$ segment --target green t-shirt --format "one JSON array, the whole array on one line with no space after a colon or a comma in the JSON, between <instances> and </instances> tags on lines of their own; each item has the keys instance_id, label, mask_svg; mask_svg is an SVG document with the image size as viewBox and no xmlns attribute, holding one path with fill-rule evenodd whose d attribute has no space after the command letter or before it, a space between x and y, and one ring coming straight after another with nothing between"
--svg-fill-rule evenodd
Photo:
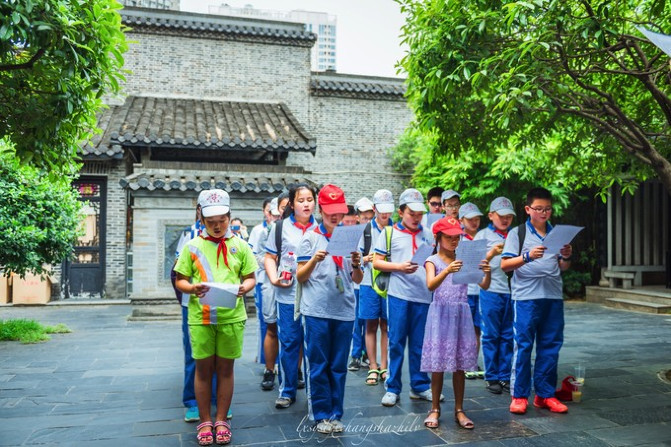
<instances>
[{"instance_id":1,"label":"green t-shirt","mask_svg":"<svg viewBox=\"0 0 671 447\"><path fill-rule=\"evenodd\" d=\"M243 276L253 273L258 269L258 265L251 249L245 241L237 237L232 237L226 240L228 268L224 262L223 255L219 255L219 263L217 267L217 243L206 240L200 237L196 237L184 246L174 268L175 272L191 278L192 283L211 282L231 284L240 284ZM188 310L188 325L228 324L247 320L246 311L242 297L238 297L237 306L233 309L218 307L212 309L207 305L202 305L199 298L192 294L189 299Z\"/></svg>"}]
</instances>

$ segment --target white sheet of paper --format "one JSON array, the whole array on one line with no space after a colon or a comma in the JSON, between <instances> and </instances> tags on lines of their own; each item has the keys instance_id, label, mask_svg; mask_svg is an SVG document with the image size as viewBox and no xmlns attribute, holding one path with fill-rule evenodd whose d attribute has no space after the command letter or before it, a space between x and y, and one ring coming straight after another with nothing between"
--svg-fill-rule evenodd
<instances>
[{"instance_id":1,"label":"white sheet of paper","mask_svg":"<svg viewBox=\"0 0 671 447\"><path fill-rule=\"evenodd\" d=\"M235 308L237 304L237 297L239 288L239 284L232 284L209 282L202 283L210 288L209 290L200 301L203 305L208 305L212 307L218 307Z\"/></svg>"},{"instance_id":2,"label":"white sheet of paper","mask_svg":"<svg viewBox=\"0 0 671 447\"><path fill-rule=\"evenodd\" d=\"M556 225L547 235L542 243L546 248L544 257L559 254L561 248L565 245L570 243L574 238L584 227L569 225Z\"/></svg>"},{"instance_id":3,"label":"white sheet of paper","mask_svg":"<svg viewBox=\"0 0 671 447\"><path fill-rule=\"evenodd\" d=\"M483 271L479 267L480 263L486 258L487 252L487 240L462 240L457 247L456 252L456 260L462 261L462 267L459 272L454 273L452 280L454 284L466 284L479 283L482 279L484 275Z\"/></svg>"},{"instance_id":4,"label":"white sheet of paper","mask_svg":"<svg viewBox=\"0 0 671 447\"><path fill-rule=\"evenodd\" d=\"M350 226L338 226L334 229L326 250L330 255L337 256L349 257L352 252L358 251L358 244L364 229L365 225L354 225Z\"/></svg>"},{"instance_id":5,"label":"white sheet of paper","mask_svg":"<svg viewBox=\"0 0 671 447\"><path fill-rule=\"evenodd\" d=\"M420 245L415 253L410 261L419 265L419 266L423 266L427 258L432 255L433 251L433 245L424 243L425 244Z\"/></svg>"}]
</instances>

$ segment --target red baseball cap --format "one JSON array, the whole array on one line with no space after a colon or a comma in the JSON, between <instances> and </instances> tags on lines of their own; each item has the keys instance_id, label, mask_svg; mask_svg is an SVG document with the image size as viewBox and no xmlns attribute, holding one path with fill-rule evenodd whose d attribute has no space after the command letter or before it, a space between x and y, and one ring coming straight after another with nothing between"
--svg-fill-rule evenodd
<instances>
[{"instance_id":1,"label":"red baseball cap","mask_svg":"<svg viewBox=\"0 0 671 447\"><path fill-rule=\"evenodd\" d=\"M464 233L461 226L460 222L456 218L452 217L444 217L434 223L432 227L432 231L435 236L439 232L449 236L460 235Z\"/></svg>"},{"instance_id":2,"label":"red baseball cap","mask_svg":"<svg viewBox=\"0 0 671 447\"><path fill-rule=\"evenodd\" d=\"M333 184L327 184L320 189L318 196L318 203L324 212L328 214L337 214L339 213L346 214L348 210L343 190Z\"/></svg>"}]
</instances>

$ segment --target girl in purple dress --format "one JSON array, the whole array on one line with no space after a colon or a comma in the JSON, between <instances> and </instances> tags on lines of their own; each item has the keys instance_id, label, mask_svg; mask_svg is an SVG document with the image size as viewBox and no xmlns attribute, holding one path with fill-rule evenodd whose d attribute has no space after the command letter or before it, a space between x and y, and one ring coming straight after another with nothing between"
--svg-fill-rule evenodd
<instances>
[{"instance_id":1,"label":"girl in purple dress","mask_svg":"<svg viewBox=\"0 0 671 447\"><path fill-rule=\"evenodd\" d=\"M427 279L427 287L434 292L433 300L429 308L426 323L421 362L421 372L431 372L432 408L424 422L426 427L435 428L439 427L440 405L439 400L443 386L444 372L452 372L452 378L455 401L455 420L461 428L472 429L475 424L464 414L463 403L465 383L465 371L477 370L477 358L476 341L472 318L467 298L467 284L454 284L450 275L461 270L462 262L455 259L455 251L463 231L458 220L452 217L446 217L436 222L432 228L436 241L436 249L437 253L428 258L425 264ZM488 289L491 277L491 269L487 261L483 260L480 265L484 277L478 286L484 289Z\"/></svg>"}]
</instances>

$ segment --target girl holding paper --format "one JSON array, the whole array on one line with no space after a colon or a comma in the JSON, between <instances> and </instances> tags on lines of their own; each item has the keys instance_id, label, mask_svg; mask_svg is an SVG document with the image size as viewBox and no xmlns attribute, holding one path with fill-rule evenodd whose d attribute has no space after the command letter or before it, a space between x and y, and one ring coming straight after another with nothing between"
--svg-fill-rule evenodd
<instances>
[{"instance_id":1,"label":"girl holding paper","mask_svg":"<svg viewBox=\"0 0 671 447\"><path fill-rule=\"evenodd\" d=\"M297 279L302 285L302 296L300 304L305 344L306 368L308 380L309 419L317 423L316 430L321 433L343 432L344 428L342 421L344 396L349 349L352 338L355 315L355 298L353 284L360 283L363 276L360 253L354 251L349 258L330 255L325 251L334 228L339 225L347 211L347 207L343 191L334 185L325 185L319 192L318 201L323 223L304 235L298 247L298 259Z\"/></svg>"},{"instance_id":2,"label":"girl holding paper","mask_svg":"<svg viewBox=\"0 0 671 447\"><path fill-rule=\"evenodd\" d=\"M425 328L421 362L421 372L431 372L432 408L424 422L427 428L438 428L440 413L440 397L443 385L444 372L452 372L452 378L455 401L455 421L461 428L472 429L475 425L464 413L463 406L465 383L465 371L477 370L477 358L476 341L467 294L468 284L453 284L452 275L462 268L462 262L455 259L455 252L463 232L459 221L453 217L446 217L433 224L432 230L435 236L437 253L429 257L425 263L427 288L434 292L432 302L429 307ZM478 286L484 289L488 289L491 278L491 269L486 259L479 264L484 276Z\"/></svg>"},{"instance_id":3,"label":"girl holding paper","mask_svg":"<svg viewBox=\"0 0 671 447\"><path fill-rule=\"evenodd\" d=\"M190 294L188 308L188 321L193 358L196 362L195 391L201 422L197 428L197 438L199 445L222 444L229 444L232 436L230 426L226 419L232 398L234 386L233 372L235 359L241 357L244 328L247 317L242 296L255 288L255 272L258 266L251 249L245 241L234 236L230 230L230 200L226 191L215 189L207 191L201 206L201 212L206 231L185 245L174 268L177 275L176 286L181 292ZM207 282L238 285L238 299L234 308L218 307L203 304L201 300L209 290ZM217 374L217 400L215 420L213 425L210 408L213 373Z\"/></svg>"}]
</instances>

